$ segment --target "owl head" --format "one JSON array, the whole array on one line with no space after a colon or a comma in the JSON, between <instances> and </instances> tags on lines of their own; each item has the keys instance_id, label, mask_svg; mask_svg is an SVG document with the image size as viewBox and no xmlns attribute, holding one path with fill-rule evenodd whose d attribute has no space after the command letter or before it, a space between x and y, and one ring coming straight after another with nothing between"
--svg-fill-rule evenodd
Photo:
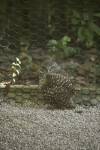
<instances>
[{"instance_id":1,"label":"owl head","mask_svg":"<svg viewBox=\"0 0 100 150\"><path fill-rule=\"evenodd\" d=\"M51 60L45 60L42 65L42 68L41 68L44 73L53 73L58 72L56 71L60 69L60 65L59 67L58 64L55 62Z\"/></svg>"}]
</instances>

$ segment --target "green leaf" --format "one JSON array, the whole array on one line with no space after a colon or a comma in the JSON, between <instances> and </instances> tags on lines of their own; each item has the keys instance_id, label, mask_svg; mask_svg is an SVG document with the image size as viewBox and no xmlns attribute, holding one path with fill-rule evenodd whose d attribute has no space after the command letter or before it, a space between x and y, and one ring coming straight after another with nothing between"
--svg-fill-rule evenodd
<instances>
[{"instance_id":1,"label":"green leaf","mask_svg":"<svg viewBox=\"0 0 100 150\"><path fill-rule=\"evenodd\" d=\"M66 46L67 42L63 41L61 43L62 46Z\"/></svg>"},{"instance_id":2,"label":"green leaf","mask_svg":"<svg viewBox=\"0 0 100 150\"><path fill-rule=\"evenodd\" d=\"M93 31L89 30L91 29L86 29L86 47L88 48L93 47L94 43L93 38L94 36Z\"/></svg>"},{"instance_id":3,"label":"green leaf","mask_svg":"<svg viewBox=\"0 0 100 150\"><path fill-rule=\"evenodd\" d=\"M100 36L100 27L95 24L96 23L90 22L90 24L89 22L90 26L95 33Z\"/></svg>"},{"instance_id":4,"label":"green leaf","mask_svg":"<svg viewBox=\"0 0 100 150\"><path fill-rule=\"evenodd\" d=\"M14 61L12 64L15 65L16 65Z\"/></svg>"},{"instance_id":5,"label":"green leaf","mask_svg":"<svg viewBox=\"0 0 100 150\"><path fill-rule=\"evenodd\" d=\"M73 12L73 16L77 18L77 19L81 19L81 17L80 13L78 13L75 9Z\"/></svg>"},{"instance_id":6,"label":"green leaf","mask_svg":"<svg viewBox=\"0 0 100 150\"><path fill-rule=\"evenodd\" d=\"M13 77L13 82L15 82L15 79Z\"/></svg>"},{"instance_id":7,"label":"green leaf","mask_svg":"<svg viewBox=\"0 0 100 150\"><path fill-rule=\"evenodd\" d=\"M20 53L23 56L27 58L27 64L30 64L30 66L32 65L32 57L29 55L25 53ZM21 68L21 66L18 64L18 67ZM29 66L29 65L28 65Z\"/></svg>"},{"instance_id":8,"label":"green leaf","mask_svg":"<svg viewBox=\"0 0 100 150\"><path fill-rule=\"evenodd\" d=\"M19 76L19 70L16 70L16 71Z\"/></svg>"},{"instance_id":9,"label":"green leaf","mask_svg":"<svg viewBox=\"0 0 100 150\"><path fill-rule=\"evenodd\" d=\"M13 73L13 77L16 77L16 73Z\"/></svg>"},{"instance_id":10,"label":"green leaf","mask_svg":"<svg viewBox=\"0 0 100 150\"><path fill-rule=\"evenodd\" d=\"M80 21L74 18L72 18L71 22L72 20L72 24L77 25L79 22Z\"/></svg>"},{"instance_id":11,"label":"green leaf","mask_svg":"<svg viewBox=\"0 0 100 150\"><path fill-rule=\"evenodd\" d=\"M18 66L19 68L19 64L17 63L13 63L14 66Z\"/></svg>"},{"instance_id":12,"label":"green leaf","mask_svg":"<svg viewBox=\"0 0 100 150\"><path fill-rule=\"evenodd\" d=\"M53 61L53 57L52 56L48 56L48 59Z\"/></svg>"},{"instance_id":13,"label":"green leaf","mask_svg":"<svg viewBox=\"0 0 100 150\"><path fill-rule=\"evenodd\" d=\"M28 59L28 63L32 63L32 57L28 55L27 57Z\"/></svg>"},{"instance_id":14,"label":"green leaf","mask_svg":"<svg viewBox=\"0 0 100 150\"><path fill-rule=\"evenodd\" d=\"M60 46L66 46L68 41L69 43L71 40L72 39L67 36L65 36L61 39L60 44Z\"/></svg>"},{"instance_id":15,"label":"green leaf","mask_svg":"<svg viewBox=\"0 0 100 150\"><path fill-rule=\"evenodd\" d=\"M94 16L99 17L100 17L100 13L95 13Z\"/></svg>"},{"instance_id":16,"label":"green leaf","mask_svg":"<svg viewBox=\"0 0 100 150\"><path fill-rule=\"evenodd\" d=\"M89 13L83 13L82 17L83 17L84 20L89 20Z\"/></svg>"},{"instance_id":17,"label":"green leaf","mask_svg":"<svg viewBox=\"0 0 100 150\"><path fill-rule=\"evenodd\" d=\"M16 67L12 66L12 70L13 69Z\"/></svg>"},{"instance_id":18,"label":"green leaf","mask_svg":"<svg viewBox=\"0 0 100 150\"><path fill-rule=\"evenodd\" d=\"M57 40L52 39L52 40L49 41L47 45L48 46L58 45L57 44Z\"/></svg>"},{"instance_id":19,"label":"green leaf","mask_svg":"<svg viewBox=\"0 0 100 150\"><path fill-rule=\"evenodd\" d=\"M65 46L64 51L65 56L68 56L69 54L69 50L67 46L66 48Z\"/></svg>"},{"instance_id":20,"label":"green leaf","mask_svg":"<svg viewBox=\"0 0 100 150\"><path fill-rule=\"evenodd\" d=\"M93 33L90 29L86 29L86 33L87 39L88 42L92 42L93 40Z\"/></svg>"},{"instance_id":21,"label":"green leaf","mask_svg":"<svg viewBox=\"0 0 100 150\"><path fill-rule=\"evenodd\" d=\"M55 45L54 47L53 45L52 49L53 51L57 51L58 50Z\"/></svg>"},{"instance_id":22,"label":"green leaf","mask_svg":"<svg viewBox=\"0 0 100 150\"><path fill-rule=\"evenodd\" d=\"M67 36L65 36L60 40L66 42L70 42L71 40L71 38Z\"/></svg>"},{"instance_id":23,"label":"green leaf","mask_svg":"<svg viewBox=\"0 0 100 150\"><path fill-rule=\"evenodd\" d=\"M68 73L69 77L73 76L73 74L74 73L70 72Z\"/></svg>"},{"instance_id":24,"label":"green leaf","mask_svg":"<svg viewBox=\"0 0 100 150\"><path fill-rule=\"evenodd\" d=\"M69 52L72 52L70 53L75 52L76 52L76 49L74 48L75 47L69 46Z\"/></svg>"},{"instance_id":25,"label":"green leaf","mask_svg":"<svg viewBox=\"0 0 100 150\"><path fill-rule=\"evenodd\" d=\"M20 70L21 68L21 66L19 65Z\"/></svg>"},{"instance_id":26,"label":"green leaf","mask_svg":"<svg viewBox=\"0 0 100 150\"><path fill-rule=\"evenodd\" d=\"M20 55L27 57L27 54L23 52L19 54L22 54Z\"/></svg>"},{"instance_id":27,"label":"green leaf","mask_svg":"<svg viewBox=\"0 0 100 150\"><path fill-rule=\"evenodd\" d=\"M78 37L80 41L84 41L86 36L85 28L84 27L80 27L78 30Z\"/></svg>"},{"instance_id":28,"label":"green leaf","mask_svg":"<svg viewBox=\"0 0 100 150\"><path fill-rule=\"evenodd\" d=\"M21 60L20 62L19 58L16 57L17 62L20 64L21 64Z\"/></svg>"},{"instance_id":29,"label":"green leaf","mask_svg":"<svg viewBox=\"0 0 100 150\"><path fill-rule=\"evenodd\" d=\"M16 59L19 63L19 58L16 57Z\"/></svg>"}]
</instances>

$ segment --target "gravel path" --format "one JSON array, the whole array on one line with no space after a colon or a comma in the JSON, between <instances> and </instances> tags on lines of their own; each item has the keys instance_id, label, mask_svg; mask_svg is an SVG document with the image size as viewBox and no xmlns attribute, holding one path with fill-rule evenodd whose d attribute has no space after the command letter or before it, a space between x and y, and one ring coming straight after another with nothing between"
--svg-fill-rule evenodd
<instances>
[{"instance_id":1,"label":"gravel path","mask_svg":"<svg viewBox=\"0 0 100 150\"><path fill-rule=\"evenodd\" d=\"M25 108L21 108L11 106L7 104L2 104L0 107L0 150L100 150L100 107L95 107L85 108L81 106L77 106L75 110L53 110Z\"/></svg>"}]
</instances>

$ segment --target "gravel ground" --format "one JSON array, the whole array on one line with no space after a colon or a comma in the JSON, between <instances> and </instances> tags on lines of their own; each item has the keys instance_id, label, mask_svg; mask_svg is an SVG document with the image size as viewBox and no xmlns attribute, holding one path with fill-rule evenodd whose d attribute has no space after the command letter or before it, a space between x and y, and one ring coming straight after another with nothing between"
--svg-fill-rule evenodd
<instances>
[{"instance_id":1,"label":"gravel ground","mask_svg":"<svg viewBox=\"0 0 100 150\"><path fill-rule=\"evenodd\" d=\"M2 104L0 107L0 150L100 150L100 106L96 107L89 107L85 108L81 106L77 106L74 110L53 110L25 108L11 106L7 104Z\"/></svg>"}]
</instances>

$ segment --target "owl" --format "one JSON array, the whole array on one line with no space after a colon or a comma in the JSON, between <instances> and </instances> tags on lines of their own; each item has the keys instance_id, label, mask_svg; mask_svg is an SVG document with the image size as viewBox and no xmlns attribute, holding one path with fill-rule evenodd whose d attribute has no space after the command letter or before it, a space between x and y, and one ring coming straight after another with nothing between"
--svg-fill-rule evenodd
<instances>
[{"instance_id":1,"label":"owl","mask_svg":"<svg viewBox=\"0 0 100 150\"><path fill-rule=\"evenodd\" d=\"M69 77L68 76L68 75L65 70L60 67L56 62L49 60L47 60L43 62L39 75L39 84L41 87L44 99L45 99L45 101L51 104L56 108L62 109L65 108L75 108L75 104L73 100L72 99L73 94L74 96L75 90L75 89L71 82Z\"/></svg>"}]
</instances>

